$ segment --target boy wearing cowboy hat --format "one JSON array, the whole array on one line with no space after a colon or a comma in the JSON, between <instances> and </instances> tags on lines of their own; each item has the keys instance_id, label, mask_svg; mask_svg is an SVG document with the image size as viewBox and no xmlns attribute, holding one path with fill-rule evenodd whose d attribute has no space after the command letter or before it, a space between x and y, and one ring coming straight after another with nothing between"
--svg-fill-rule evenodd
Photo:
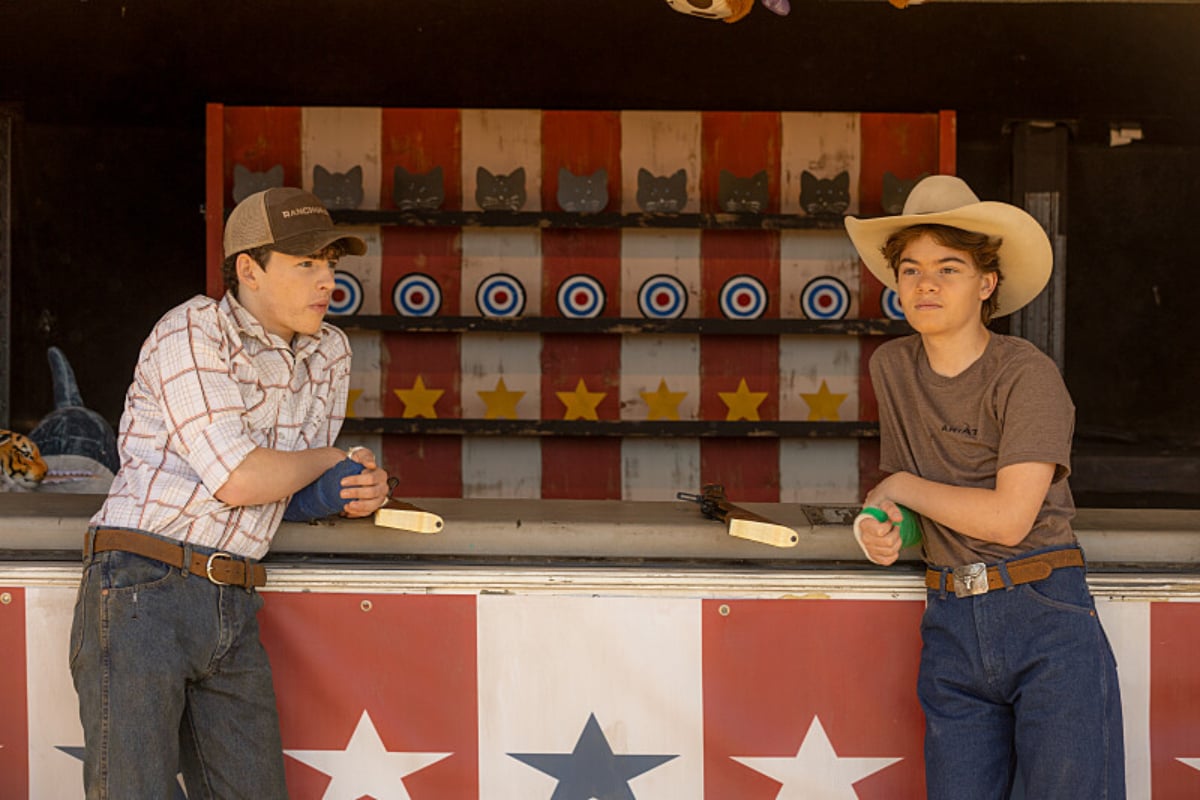
<instances>
[{"instance_id":1,"label":"boy wearing cowboy hat","mask_svg":"<svg viewBox=\"0 0 1200 800\"><path fill-rule=\"evenodd\" d=\"M988 331L990 317L1014 312L1035 298L1050 278L1053 248L1040 224L1023 210L1005 203L983 202L957 177L939 175L924 179L913 189L900 216L846 220L846 229L866 266L896 292L915 335L884 343L871 358L870 373L879 402L882 470L892 473L869 492L864 504L884 509L888 523L864 517L859 531L864 552L873 563L891 564L899 557L901 505L920 515L928 594L917 692L926 717L925 755L928 798L1008 798L1017 769L1031 798L1121 798L1125 797L1122 718L1115 662L1088 590L1083 556L1071 527L1074 505L1067 481L1075 410L1056 365L1028 341Z\"/></svg>"}]
</instances>

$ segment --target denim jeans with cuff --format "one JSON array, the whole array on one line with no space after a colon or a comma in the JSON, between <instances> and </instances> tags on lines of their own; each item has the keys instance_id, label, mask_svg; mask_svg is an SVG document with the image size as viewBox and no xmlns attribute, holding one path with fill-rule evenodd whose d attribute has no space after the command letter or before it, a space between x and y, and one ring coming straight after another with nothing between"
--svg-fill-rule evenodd
<instances>
[{"instance_id":1,"label":"denim jeans with cuff","mask_svg":"<svg viewBox=\"0 0 1200 800\"><path fill-rule=\"evenodd\" d=\"M119 550L93 554L85 563L71 631L70 666L78 695L85 738L84 783L88 800L164 800L179 796L176 775L182 771L189 800L239 798L266 800L287 797L276 703L268 659L259 639L256 615L263 602L259 593L236 586L222 586L151 559Z\"/></svg>"},{"instance_id":2,"label":"denim jeans with cuff","mask_svg":"<svg viewBox=\"0 0 1200 800\"><path fill-rule=\"evenodd\" d=\"M922 626L923 645L917 691L926 719L925 750L928 799L935 800L1005 800L1010 796L1015 772L1019 770L1028 800L1120 800L1125 797L1122 713L1115 661L1086 583L1084 567L1057 568L1046 579L961 598L950 592L929 590Z\"/></svg>"}]
</instances>

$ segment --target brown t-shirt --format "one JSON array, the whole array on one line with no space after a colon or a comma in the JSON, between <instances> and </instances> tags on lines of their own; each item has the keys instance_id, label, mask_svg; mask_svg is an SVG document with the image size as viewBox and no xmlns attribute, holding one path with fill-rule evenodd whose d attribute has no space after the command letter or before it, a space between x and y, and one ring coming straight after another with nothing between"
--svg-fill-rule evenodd
<instances>
[{"instance_id":1,"label":"brown t-shirt","mask_svg":"<svg viewBox=\"0 0 1200 800\"><path fill-rule=\"evenodd\" d=\"M887 472L905 471L929 480L964 487L994 489L997 470L1012 464L1031 462L1055 463L1055 476L1032 528L1018 546L1009 547L968 537L930 519L922 518L924 558L930 565L954 566L981 561L990 563L1033 549L1076 542L1071 526L1075 506L1067 482L1075 409L1055 363L1029 342L1017 337L992 334L982 357L960 374L949 379L932 371L919 334L882 344L869 362L872 384L879 401L881 440L880 468Z\"/></svg>"}]
</instances>

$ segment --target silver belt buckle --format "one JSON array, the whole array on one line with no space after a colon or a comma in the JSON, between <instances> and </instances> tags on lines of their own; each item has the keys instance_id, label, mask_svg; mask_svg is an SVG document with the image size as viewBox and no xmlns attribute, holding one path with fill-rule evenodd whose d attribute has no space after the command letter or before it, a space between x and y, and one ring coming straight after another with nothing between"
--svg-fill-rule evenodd
<instances>
[{"instance_id":1,"label":"silver belt buckle","mask_svg":"<svg viewBox=\"0 0 1200 800\"><path fill-rule=\"evenodd\" d=\"M957 597L965 597L984 594L988 592L989 588L986 563L978 562L953 568L954 584L954 590Z\"/></svg>"},{"instance_id":2,"label":"silver belt buckle","mask_svg":"<svg viewBox=\"0 0 1200 800\"><path fill-rule=\"evenodd\" d=\"M215 552L210 555L206 561L205 566L206 577L214 584L221 586L235 585L234 584L222 581L215 577L213 573L214 561L218 559L224 559L232 562L236 559L230 554L225 552Z\"/></svg>"}]
</instances>

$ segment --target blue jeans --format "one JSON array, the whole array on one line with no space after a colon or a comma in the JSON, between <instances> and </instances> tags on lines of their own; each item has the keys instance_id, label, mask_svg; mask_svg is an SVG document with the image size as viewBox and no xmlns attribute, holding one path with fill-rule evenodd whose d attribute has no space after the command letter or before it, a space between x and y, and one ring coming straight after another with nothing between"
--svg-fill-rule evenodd
<instances>
[{"instance_id":1,"label":"blue jeans","mask_svg":"<svg viewBox=\"0 0 1200 800\"><path fill-rule=\"evenodd\" d=\"M1058 568L1046 579L965 598L931 589L922 623L923 645L917 691L926 718L925 751L928 799L1003 800L1009 797L1017 769L1029 799L1118 800L1125 797L1122 719L1116 665L1087 586L1083 567Z\"/></svg>"},{"instance_id":2,"label":"blue jeans","mask_svg":"<svg viewBox=\"0 0 1200 800\"><path fill-rule=\"evenodd\" d=\"M263 604L260 594L240 587L220 586L152 559L120 551L108 551L86 558L71 631L70 661L85 738L84 783L88 800L154 800L178 797L177 773L182 771L189 798L244 798L258 800L287 797L276 703L267 656L259 640L256 614Z\"/></svg>"}]
</instances>

